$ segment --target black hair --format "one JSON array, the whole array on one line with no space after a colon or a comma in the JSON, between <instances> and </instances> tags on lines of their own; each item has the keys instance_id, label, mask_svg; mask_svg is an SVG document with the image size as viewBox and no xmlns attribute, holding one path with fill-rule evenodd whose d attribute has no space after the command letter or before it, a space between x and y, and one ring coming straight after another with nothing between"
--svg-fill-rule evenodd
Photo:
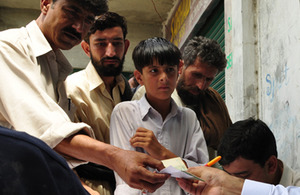
<instances>
[{"instance_id":1,"label":"black hair","mask_svg":"<svg viewBox=\"0 0 300 195\"><path fill-rule=\"evenodd\" d=\"M227 62L225 55L220 46L216 41L202 36L197 36L189 40L189 41L185 47L183 52L183 56L184 64L186 67L193 64L197 58L198 56L201 61L201 62L208 63L208 65L213 66L217 68L219 72L224 70L226 66Z\"/></svg>"},{"instance_id":2,"label":"black hair","mask_svg":"<svg viewBox=\"0 0 300 195\"><path fill-rule=\"evenodd\" d=\"M79 4L77 5L81 5L84 9L89 11L93 13L93 14L97 16L98 15L102 14L108 11L108 7L107 0L72 0L72 3L73 2L75 2ZM59 0L52 0L53 4ZM69 0L66 1L71 1Z\"/></svg>"},{"instance_id":3,"label":"black hair","mask_svg":"<svg viewBox=\"0 0 300 195\"><path fill-rule=\"evenodd\" d=\"M222 156L222 159L218 162L222 165L228 165L239 157L249 160L253 160L254 162L259 164L263 167L268 159L273 155L277 157L277 153L276 142L275 138L273 134L267 125L262 121L258 119L248 118L250 119L239 121L233 124L226 130L218 148L218 155Z\"/></svg>"},{"instance_id":4,"label":"black hair","mask_svg":"<svg viewBox=\"0 0 300 195\"><path fill-rule=\"evenodd\" d=\"M103 31L106 29L116 27L121 27L123 32L123 36L124 40L126 39L127 31L127 22L125 18L116 13L112 12L107 12L97 17L97 18L91 28L84 40L88 43L89 43L89 39L90 35L95 33L98 30Z\"/></svg>"},{"instance_id":5,"label":"black hair","mask_svg":"<svg viewBox=\"0 0 300 195\"><path fill-rule=\"evenodd\" d=\"M134 62L135 67L138 71L142 73L142 70L145 66L152 65L156 59L159 64L164 65L179 66L179 65L181 58L181 53L177 46L165 39L160 37L154 37L142 41L135 47L132 54L132 58Z\"/></svg>"}]
</instances>

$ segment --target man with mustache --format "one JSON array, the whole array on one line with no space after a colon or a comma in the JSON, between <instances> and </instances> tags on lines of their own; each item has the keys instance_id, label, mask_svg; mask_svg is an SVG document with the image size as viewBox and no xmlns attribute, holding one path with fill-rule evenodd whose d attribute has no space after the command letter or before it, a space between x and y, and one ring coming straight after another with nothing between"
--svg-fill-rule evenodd
<instances>
[{"instance_id":1,"label":"man with mustache","mask_svg":"<svg viewBox=\"0 0 300 195\"><path fill-rule=\"evenodd\" d=\"M140 189L146 189L152 192L162 185L169 175L149 172L145 167L150 166L160 170L164 165L159 161L144 154L136 152L123 150L95 139L93 129L85 123L77 123L73 122L75 108L67 97L64 80L72 72L72 67L60 50L70 49L81 41L86 35L94 22L95 16L108 12L107 0L40 0L41 13L38 18L24 27L17 29L11 29L0 32L0 62L1 66L0 77L0 125L19 131L25 131L29 134L42 140L57 152L66 158L71 168L87 162L92 162L106 166L115 171L131 186ZM31 169L35 167L25 167Z\"/></svg>"},{"instance_id":2,"label":"man with mustache","mask_svg":"<svg viewBox=\"0 0 300 195\"><path fill-rule=\"evenodd\" d=\"M132 98L131 89L126 79L121 74L126 53L130 43L126 38L127 32L127 26L125 18L113 12L107 12L97 18L81 45L85 53L89 56L91 60L85 69L68 76L66 83L68 96L77 107L75 120L79 122L84 122L90 125L93 129L97 140L107 143L109 143L109 134L110 116L115 105L122 101L129 100ZM101 194L113 194L113 189L115 184L113 172L105 167L98 166L90 162L89 164L80 166L76 169L79 176L90 186L95 189Z\"/></svg>"},{"instance_id":3,"label":"man with mustache","mask_svg":"<svg viewBox=\"0 0 300 195\"><path fill-rule=\"evenodd\" d=\"M213 158L216 149L225 131L232 123L226 106L223 100L216 90L210 87L209 87L214 78L219 72L223 71L226 66L226 60L225 55L218 43L215 41L198 35L189 41L184 49L183 54L184 65L179 70L179 77L177 83L176 91L173 92L172 97L178 105L186 106L194 110L201 125L210 154L210 158ZM139 99L144 92L144 87L140 87L140 89L134 94L133 99Z\"/></svg>"}]
</instances>

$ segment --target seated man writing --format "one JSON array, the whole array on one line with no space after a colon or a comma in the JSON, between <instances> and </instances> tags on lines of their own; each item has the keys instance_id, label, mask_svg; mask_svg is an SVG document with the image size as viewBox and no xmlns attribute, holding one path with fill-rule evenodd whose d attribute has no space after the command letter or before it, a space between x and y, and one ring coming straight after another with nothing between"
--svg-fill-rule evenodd
<instances>
[{"instance_id":1,"label":"seated man writing","mask_svg":"<svg viewBox=\"0 0 300 195\"><path fill-rule=\"evenodd\" d=\"M295 172L278 158L277 157L277 150L275 137L272 132L264 122L258 119L249 118L249 119L236 122L230 127L226 131L218 149L218 155L222 155L222 159L218 162L223 166L223 169L231 175L246 179L249 179L276 185L280 184L284 186L300 186L300 174Z\"/></svg>"}]
</instances>

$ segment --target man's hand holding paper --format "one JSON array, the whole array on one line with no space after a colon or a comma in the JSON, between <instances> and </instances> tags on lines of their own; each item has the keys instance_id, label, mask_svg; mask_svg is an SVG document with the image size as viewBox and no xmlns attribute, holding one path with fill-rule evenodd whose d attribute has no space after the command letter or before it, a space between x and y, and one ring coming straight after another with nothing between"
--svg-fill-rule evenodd
<instances>
[{"instance_id":1,"label":"man's hand holding paper","mask_svg":"<svg viewBox=\"0 0 300 195\"><path fill-rule=\"evenodd\" d=\"M185 164L181 158L179 157L175 157L177 158L166 159L168 160L162 160L163 165L167 168L162 169L159 173L170 174L171 176L171 177L187 179L199 180L203 181L203 180L196 176L192 174L187 172L187 168Z\"/></svg>"}]
</instances>

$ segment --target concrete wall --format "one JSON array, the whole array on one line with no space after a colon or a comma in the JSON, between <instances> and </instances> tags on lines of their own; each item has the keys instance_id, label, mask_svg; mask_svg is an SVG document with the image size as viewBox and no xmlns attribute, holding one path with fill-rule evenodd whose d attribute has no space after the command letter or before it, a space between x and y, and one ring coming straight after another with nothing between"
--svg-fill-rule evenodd
<instances>
[{"instance_id":1,"label":"concrete wall","mask_svg":"<svg viewBox=\"0 0 300 195\"><path fill-rule=\"evenodd\" d=\"M226 103L233 121L243 119L249 116L253 116L257 115L257 90L258 86L257 81L257 72L256 49L255 45L257 40L255 30L256 27L254 14L255 8L251 0L239 0L235 1L227 0L225 4L225 51L227 56L228 64L226 71Z\"/></svg>"},{"instance_id":2,"label":"concrete wall","mask_svg":"<svg viewBox=\"0 0 300 195\"><path fill-rule=\"evenodd\" d=\"M235 1L225 0L226 48L226 53L229 61L226 73L226 102L232 118L233 122L253 116L262 119L270 127L274 134L277 142L279 157L294 169L300 169L300 160L299 156L300 146L300 80L300 5L299 0L295 0L283 1L279 0L269 1L245 0L237 0Z\"/></svg>"},{"instance_id":3,"label":"concrete wall","mask_svg":"<svg viewBox=\"0 0 300 195\"><path fill-rule=\"evenodd\" d=\"M20 27L25 25L31 21L39 16L40 12L39 10L33 9L17 9L4 7L0 7L0 31L7 29L12 28Z\"/></svg>"}]
</instances>

